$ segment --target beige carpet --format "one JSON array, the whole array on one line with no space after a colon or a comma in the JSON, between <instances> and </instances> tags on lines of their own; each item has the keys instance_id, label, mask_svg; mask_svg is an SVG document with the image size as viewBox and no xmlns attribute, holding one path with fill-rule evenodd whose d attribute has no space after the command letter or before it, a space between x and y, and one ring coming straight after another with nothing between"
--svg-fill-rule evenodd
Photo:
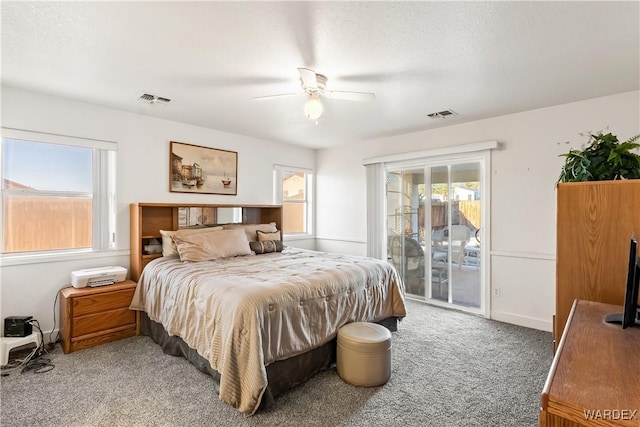
<instances>
[{"instance_id":1,"label":"beige carpet","mask_svg":"<svg viewBox=\"0 0 640 427\"><path fill-rule=\"evenodd\" d=\"M219 401L210 378L198 371L183 359L166 355L148 337L135 337L66 355L58 347L50 356L56 368L46 373L12 373L1 380L0 422L2 426L408 426L522 427L538 425L539 398L552 358L551 334L488 320L464 313L437 308L413 301L408 301L408 316L393 335L393 372L390 380L385 386L374 388L357 388L342 382L333 368L319 374L306 383L279 397L271 410L247 417Z\"/></svg>"}]
</instances>

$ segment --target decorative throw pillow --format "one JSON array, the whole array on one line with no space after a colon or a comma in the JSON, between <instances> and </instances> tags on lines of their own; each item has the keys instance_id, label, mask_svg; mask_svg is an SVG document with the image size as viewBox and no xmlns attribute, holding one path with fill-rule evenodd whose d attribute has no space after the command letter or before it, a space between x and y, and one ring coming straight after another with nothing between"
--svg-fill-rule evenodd
<instances>
[{"instance_id":1,"label":"decorative throw pillow","mask_svg":"<svg viewBox=\"0 0 640 427\"><path fill-rule=\"evenodd\" d=\"M256 231L271 232L277 232L276 222L272 222L268 224L227 224L223 225L224 229L236 229L240 228L244 230L246 234L249 241L257 241Z\"/></svg>"},{"instance_id":2,"label":"decorative throw pillow","mask_svg":"<svg viewBox=\"0 0 640 427\"><path fill-rule=\"evenodd\" d=\"M182 236L192 234L203 233L215 231L219 231L223 230L223 226L217 226L213 227L207 226L208 227L192 228L181 229L174 231L159 230L162 237L162 252L163 256L168 256L179 255L175 244L172 238L176 235L180 235Z\"/></svg>"},{"instance_id":3,"label":"decorative throw pillow","mask_svg":"<svg viewBox=\"0 0 640 427\"><path fill-rule=\"evenodd\" d=\"M281 232L280 230L273 232L266 232L259 230L257 230L257 239L259 242L268 241L281 241Z\"/></svg>"},{"instance_id":4,"label":"decorative throw pillow","mask_svg":"<svg viewBox=\"0 0 640 427\"><path fill-rule=\"evenodd\" d=\"M280 240L269 240L265 241L260 241L250 242L250 247L252 251L256 253L256 255L268 253L279 252L283 251L283 242Z\"/></svg>"},{"instance_id":5,"label":"decorative throw pillow","mask_svg":"<svg viewBox=\"0 0 640 427\"><path fill-rule=\"evenodd\" d=\"M224 230L211 233L203 233L184 235L174 235L173 239L176 245L181 261L190 262L213 260L223 258L245 255L253 255L245 234L242 229L236 229L234 230Z\"/></svg>"}]
</instances>

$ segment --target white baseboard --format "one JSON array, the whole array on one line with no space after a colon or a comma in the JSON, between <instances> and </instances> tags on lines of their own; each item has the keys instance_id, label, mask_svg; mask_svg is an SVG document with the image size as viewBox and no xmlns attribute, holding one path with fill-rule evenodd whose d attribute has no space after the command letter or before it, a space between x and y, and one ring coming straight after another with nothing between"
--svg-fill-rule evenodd
<instances>
[{"instance_id":1,"label":"white baseboard","mask_svg":"<svg viewBox=\"0 0 640 427\"><path fill-rule=\"evenodd\" d=\"M491 319L494 320L526 327L543 331L552 332L552 321L547 321L536 318L528 317L511 313L491 311Z\"/></svg>"},{"instance_id":2,"label":"white baseboard","mask_svg":"<svg viewBox=\"0 0 640 427\"><path fill-rule=\"evenodd\" d=\"M51 331L43 331L44 342L45 344L49 344L51 342L51 338L55 339L59 338L59 329L54 329Z\"/></svg>"}]
</instances>

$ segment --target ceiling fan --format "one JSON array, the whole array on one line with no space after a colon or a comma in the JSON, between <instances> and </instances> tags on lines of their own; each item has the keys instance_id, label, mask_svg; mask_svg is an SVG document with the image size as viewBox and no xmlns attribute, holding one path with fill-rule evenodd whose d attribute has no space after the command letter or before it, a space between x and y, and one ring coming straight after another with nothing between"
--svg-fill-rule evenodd
<instances>
[{"instance_id":1,"label":"ceiling fan","mask_svg":"<svg viewBox=\"0 0 640 427\"><path fill-rule=\"evenodd\" d=\"M330 91L326 90L327 77L312 70L307 68L298 68L302 88L305 94L308 98L304 108L306 117L312 120L316 120L320 118L324 112L324 108L320 100L320 96L335 99L364 102L375 100L375 94L366 92ZM265 100L300 95L299 91L298 93L288 93L254 97L254 100Z\"/></svg>"}]
</instances>

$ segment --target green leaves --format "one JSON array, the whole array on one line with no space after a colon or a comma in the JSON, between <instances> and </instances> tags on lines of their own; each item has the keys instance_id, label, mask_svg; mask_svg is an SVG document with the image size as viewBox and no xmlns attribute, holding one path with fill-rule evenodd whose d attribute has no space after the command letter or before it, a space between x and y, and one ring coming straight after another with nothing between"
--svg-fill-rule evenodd
<instances>
[{"instance_id":1,"label":"green leaves","mask_svg":"<svg viewBox=\"0 0 640 427\"><path fill-rule=\"evenodd\" d=\"M589 159L579 150L570 150L569 153L561 155L567 158L562 169L560 177L558 182L566 182L587 181L591 180L592 176L589 170L589 167L591 163Z\"/></svg>"},{"instance_id":2,"label":"green leaves","mask_svg":"<svg viewBox=\"0 0 640 427\"><path fill-rule=\"evenodd\" d=\"M567 153L560 155L566 158L558 182L576 182L627 179L640 179L640 156L630 151L640 146L636 141L640 138L640 134L636 135L624 142L620 143L617 137L610 133L605 134L601 132L596 134L588 134L589 142L583 150L571 150Z\"/></svg>"}]
</instances>

